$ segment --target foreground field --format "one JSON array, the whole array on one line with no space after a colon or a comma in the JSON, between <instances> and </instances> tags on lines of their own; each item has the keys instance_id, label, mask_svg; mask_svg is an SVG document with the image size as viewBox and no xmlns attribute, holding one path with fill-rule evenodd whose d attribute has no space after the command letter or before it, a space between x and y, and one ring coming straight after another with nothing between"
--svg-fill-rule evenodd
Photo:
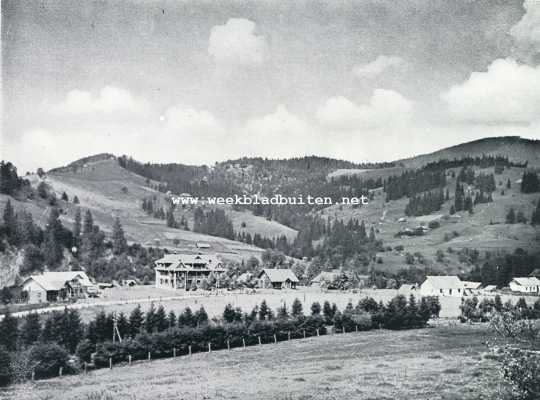
<instances>
[{"instance_id":1,"label":"foreground field","mask_svg":"<svg viewBox=\"0 0 540 400\"><path fill-rule=\"evenodd\" d=\"M171 359L141 362L133 365L95 371L85 375L66 377L14 386L0 394L0 398L24 400L37 399L68 399L79 400L102 399L128 399L132 400L169 399L343 399L388 400L393 399L438 400L495 399L500 387L496 362L481 355L487 350L485 343L488 328L481 326L440 327L401 332L378 331L333 335L268 345L193 355Z\"/></svg>"}]
</instances>

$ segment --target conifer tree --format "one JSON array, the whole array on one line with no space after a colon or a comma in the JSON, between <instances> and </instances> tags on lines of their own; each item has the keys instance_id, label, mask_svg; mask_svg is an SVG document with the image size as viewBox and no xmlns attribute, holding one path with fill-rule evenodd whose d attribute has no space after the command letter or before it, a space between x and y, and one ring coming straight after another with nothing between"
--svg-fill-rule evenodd
<instances>
[{"instance_id":1,"label":"conifer tree","mask_svg":"<svg viewBox=\"0 0 540 400\"><path fill-rule=\"evenodd\" d=\"M158 332L161 332L167 329L169 326L166 313L164 307L160 304L156 312L155 317L155 321L154 319L155 326Z\"/></svg>"},{"instance_id":2,"label":"conifer tree","mask_svg":"<svg viewBox=\"0 0 540 400\"><path fill-rule=\"evenodd\" d=\"M135 337L137 334L141 332L141 328L143 327L143 315L140 304L138 304L136 308L134 308L130 314L129 319L129 333L131 337Z\"/></svg>"},{"instance_id":3,"label":"conifer tree","mask_svg":"<svg viewBox=\"0 0 540 400\"><path fill-rule=\"evenodd\" d=\"M177 322L177 318L175 312L172 310L170 310L167 316L167 323L169 328L174 327L175 327Z\"/></svg>"},{"instance_id":4,"label":"conifer tree","mask_svg":"<svg viewBox=\"0 0 540 400\"><path fill-rule=\"evenodd\" d=\"M292 316L297 318L303 316L303 306L301 302L298 298L295 298L292 304L291 310L291 314Z\"/></svg>"},{"instance_id":5,"label":"conifer tree","mask_svg":"<svg viewBox=\"0 0 540 400\"><path fill-rule=\"evenodd\" d=\"M317 316L320 315L321 311L321 306L319 302L313 302L311 306L311 313L313 316Z\"/></svg>"},{"instance_id":6,"label":"conifer tree","mask_svg":"<svg viewBox=\"0 0 540 400\"><path fill-rule=\"evenodd\" d=\"M44 240L42 246L42 252L47 266L54 269L59 265L63 257L63 249L61 240L63 232L63 227L61 222L59 219L59 212L57 208L53 207L50 212L47 224L44 233Z\"/></svg>"},{"instance_id":7,"label":"conifer tree","mask_svg":"<svg viewBox=\"0 0 540 400\"><path fill-rule=\"evenodd\" d=\"M77 208L75 212L73 228L72 233L73 235L74 245L78 247L80 246L81 233L82 233L81 229L82 227L81 212L80 208Z\"/></svg>"},{"instance_id":8,"label":"conifer tree","mask_svg":"<svg viewBox=\"0 0 540 400\"><path fill-rule=\"evenodd\" d=\"M127 249L127 242L125 238L124 233L119 217L116 217L113 226L112 236L113 248L113 254L118 255L123 254Z\"/></svg>"},{"instance_id":9,"label":"conifer tree","mask_svg":"<svg viewBox=\"0 0 540 400\"><path fill-rule=\"evenodd\" d=\"M152 302L149 309L145 314L144 325L146 332L150 333L154 333L157 328L156 323L156 311L154 303Z\"/></svg>"},{"instance_id":10,"label":"conifer tree","mask_svg":"<svg viewBox=\"0 0 540 400\"><path fill-rule=\"evenodd\" d=\"M9 351L14 351L16 350L18 334L18 320L10 314L9 308L6 312L3 318L0 322L0 347L3 346Z\"/></svg>"},{"instance_id":11,"label":"conifer tree","mask_svg":"<svg viewBox=\"0 0 540 400\"><path fill-rule=\"evenodd\" d=\"M29 346L38 341L40 337L41 331L41 326L39 316L36 312L33 312L26 315L24 323L21 328L21 341L24 346Z\"/></svg>"},{"instance_id":12,"label":"conifer tree","mask_svg":"<svg viewBox=\"0 0 540 400\"><path fill-rule=\"evenodd\" d=\"M195 313L194 318L195 316L196 325L199 326L205 325L208 323L209 319L208 315L203 306L201 304L201 307Z\"/></svg>"},{"instance_id":13,"label":"conifer tree","mask_svg":"<svg viewBox=\"0 0 540 400\"><path fill-rule=\"evenodd\" d=\"M531 217L531 224L534 225L540 225L540 199L539 197L536 208Z\"/></svg>"}]
</instances>

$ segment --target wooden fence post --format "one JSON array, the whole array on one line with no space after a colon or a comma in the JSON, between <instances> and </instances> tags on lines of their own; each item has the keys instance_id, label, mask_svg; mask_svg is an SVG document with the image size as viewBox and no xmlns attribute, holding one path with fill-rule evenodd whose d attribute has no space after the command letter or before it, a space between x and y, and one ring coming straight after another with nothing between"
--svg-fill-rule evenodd
<instances>
[{"instance_id":1,"label":"wooden fence post","mask_svg":"<svg viewBox=\"0 0 540 400\"><path fill-rule=\"evenodd\" d=\"M317 337L318 336L319 337L320 336L319 329L318 327L316 330Z\"/></svg>"},{"instance_id":2,"label":"wooden fence post","mask_svg":"<svg viewBox=\"0 0 540 400\"><path fill-rule=\"evenodd\" d=\"M173 358L176 358L176 348L173 348Z\"/></svg>"},{"instance_id":3,"label":"wooden fence post","mask_svg":"<svg viewBox=\"0 0 540 400\"><path fill-rule=\"evenodd\" d=\"M148 355L148 361L152 360L151 359L151 353L149 350Z\"/></svg>"},{"instance_id":4,"label":"wooden fence post","mask_svg":"<svg viewBox=\"0 0 540 400\"><path fill-rule=\"evenodd\" d=\"M290 331L288 331L288 339L290 342L291 336Z\"/></svg>"},{"instance_id":5,"label":"wooden fence post","mask_svg":"<svg viewBox=\"0 0 540 400\"><path fill-rule=\"evenodd\" d=\"M31 380L34 381L35 379L35 372L33 369L31 375Z\"/></svg>"},{"instance_id":6,"label":"wooden fence post","mask_svg":"<svg viewBox=\"0 0 540 400\"><path fill-rule=\"evenodd\" d=\"M83 365L84 367L84 374L87 374L87 364L85 361Z\"/></svg>"},{"instance_id":7,"label":"wooden fence post","mask_svg":"<svg viewBox=\"0 0 540 400\"><path fill-rule=\"evenodd\" d=\"M132 356L130 355L128 355L128 365L131 366L132 358Z\"/></svg>"},{"instance_id":8,"label":"wooden fence post","mask_svg":"<svg viewBox=\"0 0 540 400\"><path fill-rule=\"evenodd\" d=\"M188 346L189 356L193 355L192 354L192 349L191 345Z\"/></svg>"},{"instance_id":9,"label":"wooden fence post","mask_svg":"<svg viewBox=\"0 0 540 400\"><path fill-rule=\"evenodd\" d=\"M263 344L261 342L261 338L262 337L258 336L258 341L259 345Z\"/></svg>"},{"instance_id":10,"label":"wooden fence post","mask_svg":"<svg viewBox=\"0 0 540 400\"><path fill-rule=\"evenodd\" d=\"M274 343L277 343L277 338L276 334L272 335L274 336Z\"/></svg>"},{"instance_id":11,"label":"wooden fence post","mask_svg":"<svg viewBox=\"0 0 540 400\"><path fill-rule=\"evenodd\" d=\"M243 346L243 347L245 350L246 346L245 340L246 339L242 338Z\"/></svg>"},{"instance_id":12,"label":"wooden fence post","mask_svg":"<svg viewBox=\"0 0 540 400\"><path fill-rule=\"evenodd\" d=\"M208 346L208 352L211 353L211 344L209 341Z\"/></svg>"},{"instance_id":13,"label":"wooden fence post","mask_svg":"<svg viewBox=\"0 0 540 400\"><path fill-rule=\"evenodd\" d=\"M59 367L59 376L60 378L63 374L63 367Z\"/></svg>"},{"instance_id":14,"label":"wooden fence post","mask_svg":"<svg viewBox=\"0 0 540 400\"><path fill-rule=\"evenodd\" d=\"M356 332L358 332L358 325L355 325Z\"/></svg>"},{"instance_id":15,"label":"wooden fence post","mask_svg":"<svg viewBox=\"0 0 540 400\"><path fill-rule=\"evenodd\" d=\"M112 364L113 366L112 361L112 357L110 357L109 360L109 369L113 370L112 369Z\"/></svg>"},{"instance_id":16,"label":"wooden fence post","mask_svg":"<svg viewBox=\"0 0 540 400\"><path fill-rule=\"evenodd\" d=\"M306 333L305 328L303 331L303 336L305 340L306 337Z\"/></svg>"},{"instance_id":17,"label":"wooden fence post","mask_svg":"<svg viewBox=\"0 0 540 400\"><path fill-rule=\"evenodd\" d=\"M230 341L228 338L227 343L227 349L230 350Z\"/></svg>"}]
</instances>

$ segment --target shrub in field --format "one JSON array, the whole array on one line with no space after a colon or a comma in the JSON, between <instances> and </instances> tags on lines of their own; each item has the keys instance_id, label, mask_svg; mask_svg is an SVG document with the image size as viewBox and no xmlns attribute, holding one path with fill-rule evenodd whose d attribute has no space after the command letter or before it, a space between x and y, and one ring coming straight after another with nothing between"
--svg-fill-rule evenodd
<instances>
[{"instance_id":1,"label":"shrub in field","mask_svg":"<svg viewBox=\"0 0 540 400\"><path fill-rule=\"evenodd\" d=\"M540 329L536 323L530 320L521 319L519 313L511 311L496 313L490 322L491 327L497 335L492 347L502 365L500 371L503 378L509 385L512 399L521 400L537 400L540 396ZM498 338L502 338L503 346L496 346Z\"/></svg>"},{"instance_id":2,"label":"shrub in field","mask_svg":"<svg viewBox=\"0 0 540 400\"><path fill-rule=\"evenodd\" d=\"M76 354L81 361L87 362L91 362L91 356L96 350L96 345L89 340L85 339L79 343L76 350Z\"/></svg>"},{"instance_id":3,"label":"shrub in field","mask_svg":"<svg viewBox=\"0 0 540 400\"><path fill-rule=\"evenodd\" d=\"M30 362L34 365L35 378L46 378L56 376L58 375L60 367L63 367L63 372L67 374L75 372L68 362L69 360L69 356L66 350L62 347L56 344L50 343L46 343L42 344L37 344L31 347L28 354Z\"/></svg>"}]
</instances>

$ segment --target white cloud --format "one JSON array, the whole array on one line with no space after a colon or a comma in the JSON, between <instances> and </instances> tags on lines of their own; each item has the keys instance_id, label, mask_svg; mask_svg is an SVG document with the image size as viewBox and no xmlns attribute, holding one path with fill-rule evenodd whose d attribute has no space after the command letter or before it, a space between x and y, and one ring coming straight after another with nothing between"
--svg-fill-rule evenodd
<instances>
[{"instance_id":1,"label":"white cloud","mask_svg":"<svg viewBox=\"0 0 540 400\"><path fill-rule=\"evenodd\" d=\"M523 7L525 8L526 12L518 23L512 27L510 33L516 40L519 46L528 51L532 51L533 53L540 54L540 3L536 0L524 0Z\"/></svg>"},{"instance_id":2,"label":"white cloud","mask_svg":"<svg viewBox=\"0 0 540 400\"><path fill-rule=\"evenodd\" d=\"M183 140L188 140L192 138L199 140L222 136L225 132L225 130L210 112L203 110L197 110L193 108L179 105L170 107L166 110L164 115L165 129L174 133L179 136Z\"/></svg>"},{"instance_id":3,"label":"white cloud","mask_svg":"<svg viewBox=\"0 0 540 400\"><path fill-rule=\"evenodd\" d=\"M213 27L210 34L208 52L213 56L216 63L221 65L230 66L251 66L260 64L267 58L267 45L264 37L255 34L255 23L249 20L240 18L230 18L225 25L218 25Z\"/></svg>"},{"instance_id":4,"label":"white cloud","mask_svg":"<svg viewBox=\"0 0 540 400\"><path fill-rule=\"evenodd\" d=\"M316 117L322 127L332 131L342 131L355 130L378 127L385 127L395 125L401 125L411 119L413 111L413 103L397 92L390 90L380 89L376 89L367 105L358 105L343 96L334 97L330 98L318 109Z\"/></svg>"},{"instance_id":5,"label":"white cloud","mask_svg":"<svg viewBox=\"0 0 540 400\"><path fill-rule=\"evenodd\" d=\"M249 119L242 128L240 136L238 140L246 154L255 154L260 156L277 157L291 157L309 153L312 148L311 144L318 141L320 145L319 137L315 137L315 128L310 126L306 121L288 110L284 105L279 105L273 113L261 117Z\"/></svg>"},{"instance_id":6,"label":"white cloud","mask_svg":"<svg viewBox=\"0 0 540 400\"><path fill-rule=\"evenodd\" d=\"M359 65L353 68L353 74L357 77L363 79L373 79L377 77L387 70L394 69L402 69L407 66L407 62L403 58L396 56L392 56L380 55L373 61L365 64Z\"/></svg>"},{"instance_id":7,"label":"white cloud","mask_svg":"<svg viewBox=\"0 0 540 400\"><path fill-rule=\"evenodd\" d=\"M540 118L540 66L536 68L521 64L512 59L500 59L493 61L486 72L473 72L467 81L452 87L440 96L448 105L450 114L458 121L478 123L529 123Z\"/></svg>"},{"instance_id":8,"label":"white cloud","mask_svg":"<svg viewBox=\"0 0 540 400\"><path fill-rule=\"evenodd\" d=\"M75 116L108 115L128 114L141 115L148 113L150 107L148 102L144 99L133 96L129 91L119 88L111 86L104 86L96 96L90 92L76 89L69 92L63 101L50 107L53 114L62 116L71 115Z\"/></svg>"}]
</instances>

